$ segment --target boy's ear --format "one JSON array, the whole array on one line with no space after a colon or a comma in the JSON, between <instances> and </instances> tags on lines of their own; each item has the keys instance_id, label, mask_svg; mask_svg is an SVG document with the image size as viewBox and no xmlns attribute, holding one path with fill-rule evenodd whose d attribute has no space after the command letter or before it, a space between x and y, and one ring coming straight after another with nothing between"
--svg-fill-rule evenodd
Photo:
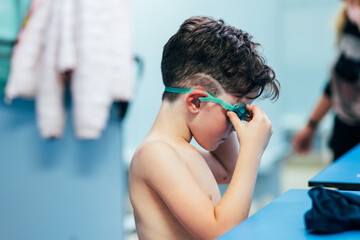
<instances>
[{"instance_id":1,"label":"boy's ear","mask_svg":"<svg viewBox=\"0 0 360 240\"><path fill-rule=\"evenodd\" d=\"M205 91L201 90L195 90L188 94L188 95L186 99L186 104L187 108L191 113L195 114L199 112L200 108L201 102L199 98L202 97L207 97L208 95Z\"/></svg>"}]
</instances>

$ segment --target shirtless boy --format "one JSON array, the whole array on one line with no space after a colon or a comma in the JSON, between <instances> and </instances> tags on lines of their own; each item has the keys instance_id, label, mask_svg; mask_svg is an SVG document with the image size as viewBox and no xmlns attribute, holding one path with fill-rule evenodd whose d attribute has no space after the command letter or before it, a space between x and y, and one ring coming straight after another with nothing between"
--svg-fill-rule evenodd
<instances>
[{"instance_id":1,"label":"shirtless boy","mask_svg":"<svg viewBox=\"0 0 360 240\"><path fill-rule=\"evenodd\" d=\"M140 239L164 239L168 240L179 239L214 239L247 218L252 198L260 160L272 134L271 124L265 113L257 106L250 105L258 96L277 98L279 94L279 84L272 69L266 64L255 48L260 45L252 41L248 34L238 29L224 24L222 20L216 20L206 17L193 17L184 22L176 34L171 37L164 48L161 66L165 89L161 106L156 119L148 135L136 151L131 162L129 182L130 198L134 209L137 232ZM221 199L218 184L229 184L227 191ZM199 150L189 143L193 137L203 149Z\"/></svg>"}]
</instances>

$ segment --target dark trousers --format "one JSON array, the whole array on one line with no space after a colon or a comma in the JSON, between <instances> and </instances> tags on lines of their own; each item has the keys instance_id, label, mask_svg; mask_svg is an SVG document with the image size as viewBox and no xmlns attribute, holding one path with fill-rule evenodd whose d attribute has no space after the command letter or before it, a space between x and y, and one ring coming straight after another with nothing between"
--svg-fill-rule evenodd
<instances>
[{"instance_id":1,"label":"dark trousers","mask_svg":"<svg viewBox=\"0 0 360 240\"><path fill-rule=\"evenodd\" d=\"M334 125L332 134L329 145L332 150L334 154L334 158L333 161L337 160L340 157L349 150L360 142L360 125L352 126L345 123L336 116L335 115Z\"/></svg>"}]
</instances>

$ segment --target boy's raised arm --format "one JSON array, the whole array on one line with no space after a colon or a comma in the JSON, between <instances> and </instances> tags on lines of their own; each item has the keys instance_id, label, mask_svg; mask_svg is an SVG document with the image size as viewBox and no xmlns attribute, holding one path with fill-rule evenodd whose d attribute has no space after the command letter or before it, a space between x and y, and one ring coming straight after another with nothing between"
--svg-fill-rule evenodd
<instances>
[{"instance_id":1,"label":"boy's raised arm","mask_svg":"<svg viewBox=\"0 0 360 240\"><path fill-rule=\"evenodd\" d=\"M225 140L216 150L210 152L202 150L199 150L202 155L206 161L212 172L218 184L229 184L235 168L236 162L238 158L239 149L236 136L234 132L230 137Z\"/></svg>"},{"instance_id":2,"label":"boy's raised arm","mask_svg":"<svg viewBox=\"0 0 360 240\"><path fill-rule=\"evenodd\" d=\"M263 152L267 146L272 133L271 123L264 112L257 106L248 105L246 106L252 116L252 120L246 124L240 121L236 114L232 112L227 113L236 131L240 147L238 159L231 181L227 190L223 197L217 206L215 213L218 219L228 218L230 217L235 222L237 217L240 217L241 221L247 218L251 203L256 181L258 169ZM231 211L234 211L241 215L231 214ZM239 204L239 200L241 200L241 204Z\"/></svg>"}]
</instances>

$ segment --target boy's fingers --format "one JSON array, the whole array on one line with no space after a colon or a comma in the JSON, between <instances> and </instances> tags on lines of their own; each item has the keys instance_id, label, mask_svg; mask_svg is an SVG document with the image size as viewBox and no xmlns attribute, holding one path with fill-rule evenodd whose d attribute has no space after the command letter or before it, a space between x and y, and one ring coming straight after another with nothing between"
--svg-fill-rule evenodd
<instances>
[{"instance_id":1,"label":"boy's fingers","mask_svg":"<svg viewBox=\"0 0 360 240\"><path fill-rule=\"evenodd\" d=\"M265 114L261 109L259 106L255 105L251 105L247 104L246 107L248 111L250 116L252 117L250 118L253 118L257 116L261 116Z\"/></svg>"},{"instance_id":2,"label":"boy's fingers","mask_svg":"<svg viewBox=\"0 0 360 240\"><path fill-rule=\"evenodd\" d=\"M260 107L256 105L251 105L247 104L246 107L246 109L250 112L248 113L252 114L256 112L261 111Z\"/></svg>"},{"instance_id":3,"label":"boy's fingers","mask_svg":"<svg viewBox=\"0 0 360 240\"><path fill-rule=\"evenodd\" d=\"M236 113L229 111L228 110L227 115L229 118L232 124L235 129L242 126L244 124L239 118Z\"/></svg>"}]
</instances>

